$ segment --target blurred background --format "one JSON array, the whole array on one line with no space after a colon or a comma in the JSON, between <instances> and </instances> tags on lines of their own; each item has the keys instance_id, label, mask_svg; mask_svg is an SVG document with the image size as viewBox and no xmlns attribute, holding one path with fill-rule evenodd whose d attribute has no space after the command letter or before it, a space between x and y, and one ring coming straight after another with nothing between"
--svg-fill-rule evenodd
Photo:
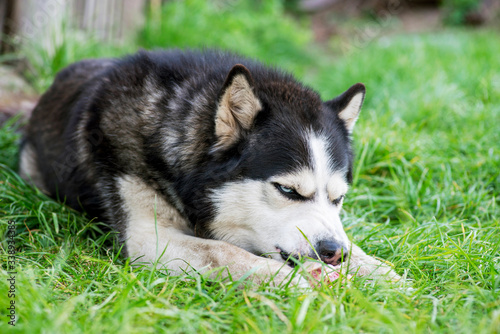
<instances>
[{"instance_id":1,"label":"blurred background","mask_svg":"<svg viewBox=\"0 0 500 334\"><path fill-rule=\"evenodd\" d=\"M270 0L266 1L238 0L217 0L213 1L193 0L180 1L168 0L0 0L0 122L18 111L29 112L40 93L48 87L56 72L70 63L87 57L119 56L140 49L179 47L184 48L215 47L232 50L286 68L307 82L317 82L317 72L338 56L360 52L370 44L396 34L427 34L453 29L477 29L481 27L498 28L500 0L349 0Z\"/></svg>"}]
</instances>

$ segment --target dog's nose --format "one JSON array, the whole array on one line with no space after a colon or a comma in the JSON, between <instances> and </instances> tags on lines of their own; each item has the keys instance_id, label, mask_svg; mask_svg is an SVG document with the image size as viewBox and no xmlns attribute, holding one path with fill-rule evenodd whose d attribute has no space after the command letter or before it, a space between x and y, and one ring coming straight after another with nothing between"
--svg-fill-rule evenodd
<instances>
[{"instance_id":1,"label":"dog's nose","mask_svg":"<svg viewBox=\"0 0 500 334\"><path fill-rule=\"evenodd\" d=\"M321 260L326 263L333 265L337 265L344 261L347 257L348 251L346 247L342 247L339 243L332 241L328 240L324 240L319 242L317 249Z\"/></svg>"}]
</instances>

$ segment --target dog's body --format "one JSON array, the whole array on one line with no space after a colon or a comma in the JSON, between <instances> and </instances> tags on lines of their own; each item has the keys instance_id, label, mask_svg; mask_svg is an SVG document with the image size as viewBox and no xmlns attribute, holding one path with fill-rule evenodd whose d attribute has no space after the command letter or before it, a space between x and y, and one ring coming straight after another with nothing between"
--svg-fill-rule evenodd
<instances>
[{"instance_id":1,"label":"dog's body","mask_svg":"<svg viewBox=\"0 0 500 334\"><path fill-rule=\"evenodd\" d=\"M342 201L351 180L352 162L350 136L364 97L364 86L358 83L336 99L323 103L317 94L294 80L291 76L244 58L214 51L198 52L165 51L161 52L142 52L121 60L90 60L77 63L63 70L33 112L21 152L21 175L49 194L78 209L82 207L93 216L101 217L119 231L127 256L151 263L157 261L176 273L192 269L200 271L225 266L235 278L253 269L253 277L259 280L274 274L276 281L282 282L292 269L283 265L291 257L308 256L338 266L350 251L350 269L366 274L397 276L390 269L349 243L339 218Z\"/></svg>"}]
</instances>

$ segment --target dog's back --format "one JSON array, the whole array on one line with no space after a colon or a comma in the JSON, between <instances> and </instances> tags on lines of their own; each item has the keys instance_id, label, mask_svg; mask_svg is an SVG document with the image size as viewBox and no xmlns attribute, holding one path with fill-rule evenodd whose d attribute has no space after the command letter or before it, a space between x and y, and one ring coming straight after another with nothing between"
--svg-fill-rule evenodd
<instances>
[{"instance_id":1,"label":"dog's back","mask_svg":"<svg viewBox=\"0 0 500 334\"><path fill-rule=\"evenodd\" d=\"M76 159L76 152L69 152L68 142L72 141L75 135L70 131L69 122L78 122L78 111L85 108L84 104L90 101L92 93L98 88L89 83L96 77L100 75L113 64L113 60L101 59L79 61L59 72L50 88L41 98L33 112L29 123L26 129L26 135L23 141L20 154L20 175L27 180L31 181L41 190L52 196L57 196L71 206L78 207L78 200L75 195L88 193L86 197L91 197L95 194L89 193L90 189L86 186L83 192L73 188L80 183L72 180L81 176Z\"/></svg>"}]
</instances>

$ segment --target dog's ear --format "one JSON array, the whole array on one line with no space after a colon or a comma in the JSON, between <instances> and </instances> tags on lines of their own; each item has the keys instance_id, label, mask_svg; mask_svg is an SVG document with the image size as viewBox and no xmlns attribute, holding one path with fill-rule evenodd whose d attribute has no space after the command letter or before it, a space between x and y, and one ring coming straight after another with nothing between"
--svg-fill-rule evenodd
<instances>
[{"instance_id":1,"label":"dog's ear","mask_svg":"<svg viewBox=\"0 0 500 334\"><path fill-rule=\"evenodd\" d=\"M339 118L343 121L346 128L349 134L351 134L354 127L356 121L359 115L361 108L365 95L366 89L364 85L360 83L357 83L349 88L349 89L337 97L329 101L325 104L334 111L337 112Z\"/></svg>"},{"instance_id":2,"label":"dog's ear","mask_svg":"<svg viewBox=\"0 0 500 334\"><path fill-rule=\"evenodd\" d=\"M217 141L214 150L224 149L229 147L240 139L244 132L250 129L257 114L262 108L259 100L255 94L253 80L249 70L241 64L236 64L230 71L222 88L218 103L215 121L215 130Z\"/></svg>"}]
</instances>

